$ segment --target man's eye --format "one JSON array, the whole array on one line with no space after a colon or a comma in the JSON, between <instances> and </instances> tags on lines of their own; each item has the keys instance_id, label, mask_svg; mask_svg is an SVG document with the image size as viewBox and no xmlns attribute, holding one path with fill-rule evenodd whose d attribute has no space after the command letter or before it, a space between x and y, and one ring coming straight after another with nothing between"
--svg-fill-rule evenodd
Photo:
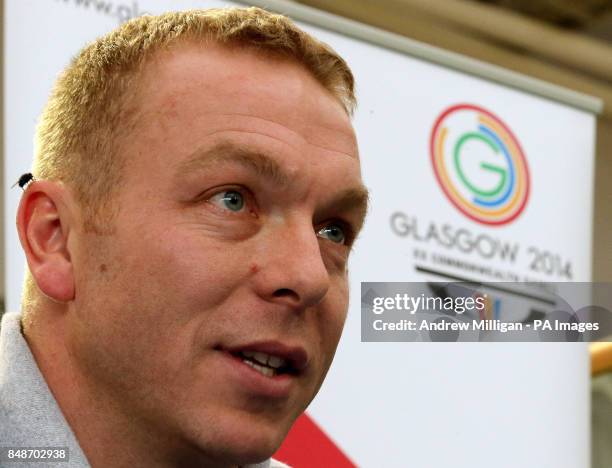
<instances>
[{"instance_id":1,"label":"man's eye","mask_svg":"<svg viewBox=\"0 0 612 468\"><path fill-rule=\"evenodd\" d=\"M230 211L239 212L244 208L245 204L244 196L240 192L233 190L228 190L226 191L220 192L210 198L210 201L224 209L229 209Z\"/></svg>"},{"instance_id":2,"label":"man's eye","mask_svg":"<svg viewBox=\"0 0 612 468\"><path fill-rule=\"evenodd\" d=\"M329 224L318 231L317 233L320 237L325 238L335 243L342 244L346 243L346 236L344 228L337 224Z\"/></svg>"}]
</instances>

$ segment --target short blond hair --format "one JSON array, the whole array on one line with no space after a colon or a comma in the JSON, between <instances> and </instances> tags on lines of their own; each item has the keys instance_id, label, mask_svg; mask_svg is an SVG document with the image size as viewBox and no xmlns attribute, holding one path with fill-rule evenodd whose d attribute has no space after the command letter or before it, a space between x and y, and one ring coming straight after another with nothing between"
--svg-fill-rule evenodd
<instances>
[{"instance_id":1,"label":"short blond hair","mask_svg":"<svg viewBox=\"0 0 612 468\"><path fill-rule=\"evenodd\" d=\"M301 30L288 18L254 7L182 11L136 18L88 45L75 57L57 80L37 127L33 173L36 178L60 181L70 187L83 210L85 229L96 232L108 232L103 224L111 221L112 195L121 182L123 162L119 154L116 142L135 125L134 110L130 99L143 65L156 52L183 40L202 42L202 47L211 42L222 44L244 46L299 62L334 96L341 102L348 114L352 114L355 105L354 78L346 62L330 47ZM32 278L27 274L22 306L30 305L34 286Z\"/></svg>"}]
</instances>

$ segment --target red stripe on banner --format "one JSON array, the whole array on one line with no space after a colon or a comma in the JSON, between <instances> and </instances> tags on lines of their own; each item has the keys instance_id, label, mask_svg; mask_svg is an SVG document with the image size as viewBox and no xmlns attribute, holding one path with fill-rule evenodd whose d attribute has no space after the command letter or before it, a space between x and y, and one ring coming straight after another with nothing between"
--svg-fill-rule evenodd
<instances>
[{"instance_id":1,"label":"red stripe on banner","mask_svg":"<svg viewBox=\"0 0 612 468\"><path fill-rule=\"evenodd\" d=\"M323 431L308 415L304 413L297 419L285 440L273 457L278 460L289 465L293 468L310 468L314 467L337 468L355 468L356 466Z\"/></svg>"}]
</instances>

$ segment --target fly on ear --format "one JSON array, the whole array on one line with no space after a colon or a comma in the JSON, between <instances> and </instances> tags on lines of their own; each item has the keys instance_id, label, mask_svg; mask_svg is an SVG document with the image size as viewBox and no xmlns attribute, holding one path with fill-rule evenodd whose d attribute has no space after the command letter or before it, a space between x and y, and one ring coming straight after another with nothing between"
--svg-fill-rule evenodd
<instances>
[{"instance_id":1,"label":"fly on ear","mask_svg":"<svg viewBox=\"0 0 612 468\"><path fill-rule=\"evenodd\" d=\"M35 180L33 175L31 174L33 173L26 173L22 175L21 175L16 183L11 186L11 188L16 187L14 186L19 185L20 188L24 189L25 186L30 182L34 180Z\"/></svg>"}]
</instances>

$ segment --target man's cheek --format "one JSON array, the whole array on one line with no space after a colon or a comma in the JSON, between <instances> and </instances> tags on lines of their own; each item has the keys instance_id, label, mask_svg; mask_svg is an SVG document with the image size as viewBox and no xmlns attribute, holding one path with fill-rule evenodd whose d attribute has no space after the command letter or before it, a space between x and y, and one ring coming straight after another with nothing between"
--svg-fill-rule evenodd
<instances>
[{"instance_id":1,"label":"man's cheek","mask_svg":"<svg viewBox=\"0 0 612 468\"><path fill-rule=\"evenodd\" d=\"M329 303L327 306L328 313L326 319L326 331L334 336L330 340L337 343L343 330L348 314L348 309L349 305L348 298L349 290L347 281L340 281L337 287L333 292L328 293L329 299Z\"/></svg>"}]
</instances>

